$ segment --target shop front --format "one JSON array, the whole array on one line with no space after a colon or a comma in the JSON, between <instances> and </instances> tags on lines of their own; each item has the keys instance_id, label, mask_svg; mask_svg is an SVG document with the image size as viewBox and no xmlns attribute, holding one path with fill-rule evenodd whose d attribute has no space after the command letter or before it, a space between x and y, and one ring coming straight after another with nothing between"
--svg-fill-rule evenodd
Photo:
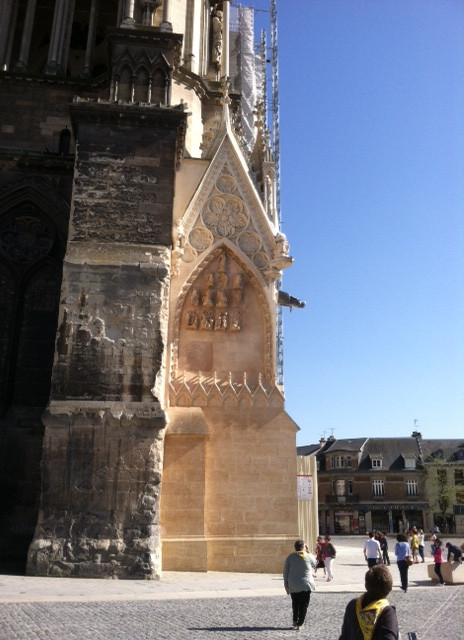
<instances>
[{"instance_id":1,"label":"shop front","mask_svg":"<svg viewBox=\"0 0 464 640\"><path fill-rule=\"evenodd\" d=\"M369 505L363 505L359 510L366 513L366 521L370 530L374 530L385 531L391 533L396 533L411 529L413 527L424 529L424 511L429 507L425 504L373 504Z\"/></svg>"}]
</instances>

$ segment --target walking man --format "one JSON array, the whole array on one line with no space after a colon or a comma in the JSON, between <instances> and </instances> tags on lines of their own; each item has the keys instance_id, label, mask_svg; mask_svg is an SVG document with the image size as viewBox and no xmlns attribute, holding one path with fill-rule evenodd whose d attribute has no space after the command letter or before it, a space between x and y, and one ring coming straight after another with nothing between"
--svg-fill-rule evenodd
<instances>
[{"instance_id":1,"label":"walking man","mask_svg":"<svg viewBox=\"0 0 464 640\"><path fill-rule=\"evenodd\" d=\"M374 538L374 534L371 530L368 534L368 538L364 544L364 556L370 569L372 567L382 560L382 554L380 545L378 541Z\"/></svg>"},{"instance_id":2,"label":"walking man","mask_svg":"<svg viewBox=\"0 0 464 640\"><path fill-rule=\"evenodd\" d=\"M316 567L316 560L314 556L305 550L305 542L299 538L294 544L295 551L288 556L285 561L283 573L284 586L287 593L291 596L292 603L293 623L292 625L298 632L303 625L305 620L310 598L311 591L315 590L315 585L313 579L313 571Z\"/></svg>"}]
</instances>

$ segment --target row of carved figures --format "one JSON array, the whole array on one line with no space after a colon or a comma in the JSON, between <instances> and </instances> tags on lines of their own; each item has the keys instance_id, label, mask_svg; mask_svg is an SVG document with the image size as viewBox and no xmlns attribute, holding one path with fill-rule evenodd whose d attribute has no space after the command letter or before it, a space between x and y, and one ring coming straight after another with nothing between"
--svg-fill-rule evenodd
<instances>
[{"instance_id":1,"label":"row of carved figures","mask_svg":"<svg viewBox=\"0 0 464 640\"><path fill-rule=\"evenodd\" d=\"M203 310L201 313L194 309L189 309L186 314L185 327L191 330L205 330L226 331L237 332L241 331L241 314L237 310L214 312L210 310Z\"/></svg>"}]
</instances>

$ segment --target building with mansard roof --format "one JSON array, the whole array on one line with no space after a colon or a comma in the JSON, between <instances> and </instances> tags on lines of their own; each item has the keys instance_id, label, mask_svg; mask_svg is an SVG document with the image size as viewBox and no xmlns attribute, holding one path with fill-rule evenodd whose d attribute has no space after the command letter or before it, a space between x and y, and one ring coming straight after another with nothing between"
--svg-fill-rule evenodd
<instances>
[{"instance_id":1,"label":"building with mansard roof","mask_svg":"<svg viewBox=\"0 0 464 640\"><path fill-rule=\"evenodd\" d=\"M293 263L279 223L276 169L264 102L263 61L255 57L252 9L231 6L230 0L85 0L4 0L0 10L0 314L3 330L0 339L0 471L1 477L0 558L4 566L12 560L31 575L154 578L168 570L278 571L298 531L295 461L296 425L286 412L276 361L279 352L278 303L302 306L294 297L277 292L283 270Z\"/></svg>"},{"instance_id":2,"label":"building with mansard roof","mask_svg":"<svg viewBox=\"0 0 464 640\"><path fill-rule=\"evenodd\" d=\"M318 446L318 481L319 525L322 532L341 533L363 533L374 529L397 532L415 525L429 532L436 524L441 530L463 534L464 478L464 442L457 440L424 440L419 432L414 432L410 438L362 438L321 440ZM315 445L296 448L299 455L313 455Z\"/></svg>"}]
</instances>

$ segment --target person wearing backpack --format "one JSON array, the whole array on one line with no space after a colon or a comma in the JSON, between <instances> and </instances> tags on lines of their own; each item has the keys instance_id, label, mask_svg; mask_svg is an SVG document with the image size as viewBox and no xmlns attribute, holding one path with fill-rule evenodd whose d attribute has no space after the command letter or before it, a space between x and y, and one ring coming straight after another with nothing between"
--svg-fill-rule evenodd
<instances>
[{"instance_id":1,"label":"person wearing backpack","mask_svg":"<svg viewBox=\"0 0 464 640\"><path fill-rule=\"evenodd\" d=\"M341 634L338 640L399 640L400 636L396 611L394 607L390 605L386 598L393 588L393 582L390 570L383 564L370 567L365 576L365 584L366 592L358 598L351 600L348 604L345 611Z\"/></svg>"}]
</instances>

